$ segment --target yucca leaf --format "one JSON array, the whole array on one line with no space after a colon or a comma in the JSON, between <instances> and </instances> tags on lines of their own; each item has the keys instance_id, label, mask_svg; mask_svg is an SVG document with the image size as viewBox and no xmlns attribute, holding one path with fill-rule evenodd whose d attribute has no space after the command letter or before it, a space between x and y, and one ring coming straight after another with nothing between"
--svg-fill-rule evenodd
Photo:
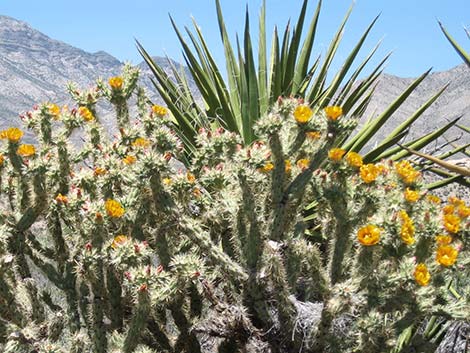
<instances>
[{"instance_id":1,"label":"yucca leaf","mask_svg":"<svg viewBox=\"0 0 470 353\"><path fill-rule=\"evenodd\" d=\"M470 55L467 53L465 51L455 40L448 32L440 21L438 21L440 27L442 31L446 37L453 47L468 66L470 66Z\"/></svg>"},{"instance_id":2,"label":"yucca leaf","mask_svg":"<svg viewBox=\"0 0 470 353\"><path fill-rule=\"evenodd\" d=\"M364 163L373 163L378 161L382 158L375 158L385 152L388 149L396 144L403 138L408 134L408 130L403 130L405 131L402 131L397 135L393 138L389 140L385 143L383 143L379 146L375 148L370 152L366 154L363 158Z\"/></svg>"},{"instance_id":3,"label":"yucca leaf","mask_svg":"<svg viewBox=\"0 0 470 353\"><path fill-rule=\"evenodd\" d=\"M276 26L273 31L271 50L270 70L269 81L268 83L271 88L271 95L272 99L279 97L281 94L281 83L282 79L281 70L280 59L279 42L278 31Z\"/></svg>"},{"instance_id":4,"label":"yucca leaf","mask_svg":"<svg viewBox=\"0 0 470 353\"><path fill-rule=\"evenodd\" d=\"M266 29L266 2L267 1L263 0L259 18L259 25L258 48L258 91L260 111L261 115L265 114L268 110L269 106L269 99L270 93L268 84L267 59Z\"/></svg>"},{"instance_id":5,"label":"yucca leaf","mask_svg":"<svg viewBox=\"0 0 470 353\"><path fill-rule=\"evenodd\" d=\"M431 69L430 69L414 81L408 87L399 97L394 100L388 108L373 121L369 124L364 126L344 147L347 150L359 152L372 138L376 133L387 121L416 88L427 76L430 73Z\"/></svg>"}]
</instances>

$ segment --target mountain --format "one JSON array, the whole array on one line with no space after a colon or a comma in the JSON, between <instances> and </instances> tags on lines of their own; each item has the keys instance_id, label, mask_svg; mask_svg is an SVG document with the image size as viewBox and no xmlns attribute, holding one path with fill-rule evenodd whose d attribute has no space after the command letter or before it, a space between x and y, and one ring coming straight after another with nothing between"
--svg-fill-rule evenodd
<instances>
[{"instance_id":1,"label":"mountain","mask_svg":"<svg viewBox=\"0 0 470 353\"><path fill-rule=\"evenodd\" d=\"M26 23L4 16L0 16L0 112L0 128L19 124L18 114L30 109L35 104L48 101L62 104L70 102L65 88L68 81L74 81L81 87L87 87L93 84L98 77L106 78L119 74L123 62L104 52L90 53L53 39L32 28ZM380 141L392 128L407 118L422 104L446 84L451 83L446 91L416 123L408 138L433 131L455 117L462 115L461 124L470 126L470 114L468 110L470 103L470 69L462 65L447 71L432 73L427 77L406 102L393 116L390 123L380 132L376 141ZM373 117L384 111L389 104L406 89L413 79L384 74L381 78L371 102L364 117ZM146 65L140 63L142 83L150 94L150 98L156 103L159 99L150 81L151 74ZM164 67L167 72L171 71L171 66L165 58L158 57L154 59ZM455 129L447 135L451 138L462 135L462 131ZM109 113L109 107L104 107L104 114ZM467 142L469 134L463 134ZM449 55L454 54L449 48Z\"/></svg>"}]
</instances>

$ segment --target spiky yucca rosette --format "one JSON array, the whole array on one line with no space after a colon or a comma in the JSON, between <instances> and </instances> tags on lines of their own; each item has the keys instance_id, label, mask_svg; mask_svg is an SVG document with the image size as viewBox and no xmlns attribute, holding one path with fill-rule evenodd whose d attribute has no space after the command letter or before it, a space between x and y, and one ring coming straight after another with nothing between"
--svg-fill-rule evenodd
<instances>
[{"instance_id":1,"label":"spiky yucca rosette","mask_svg":"<svg viewBox=\"0 0 470 353\"><path fill-rule=\"evenodd\" d=\"M464 319L470 315L464 288L457 300L445 286L468 272L468 205L454 197L446 204L421 188L420 174L408 161L365 163L358 151L344 151L339 144L355 128L357 121L342 114L341 106L322 109L294 99L280 99L267 115L260 118L256 126L257 141L243 148L239 136L221 129L200 129L191 165L179 171L172 162L185 159L172 117L165 107L149 105L143 91L136 86L138 71L126 66L123 74L84 92L69 86L77 107L70 109L47 103L24 115L24 124L37 135L39 141L35 146L21 144L22 131L11 127L0 134L5 141L0 157L1 192L4 200L0 232L0 349L6 353L33 349L46 352L146 352L169 351L201 352L207 339L221 351L251 350L258 351L367 352L389 351L401 330L432 314ZM115 105L119 135L106 137L95 104L104 98ZM86 142L80 148L69 144L71 133L80 133ZM306 220L301 212L315 199L317 212ZM127 99L137 93L137 116L131 116ZM340 333L336 328L340 322L348 322ZM44 234L38 231L41 223L47 224Z\"/></svg>"}]
</instances>

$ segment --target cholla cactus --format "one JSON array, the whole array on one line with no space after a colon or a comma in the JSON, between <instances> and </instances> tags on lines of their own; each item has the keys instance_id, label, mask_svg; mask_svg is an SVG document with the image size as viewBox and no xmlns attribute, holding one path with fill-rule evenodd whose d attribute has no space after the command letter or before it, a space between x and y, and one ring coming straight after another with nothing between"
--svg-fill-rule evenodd
<instances>
[{"instance_id":1,"label":"cholla cactus","mask_svg":"<svg viewBox=\"0 0 470 353\"><path fill-rule=\"evenodd\" d=\"M72 85L70 91L78 107L71 110L47 103L24 116L25 125L37 135L37 145L22 144L22 131L13 127L0 133L5 140L0 166L2 203L0 242L0 349L5 352L39 351L44 352L202 352L207 342L221 352L249 351L380 352L389 350L400 331L431 313L457 318L470 316L467 297L455 298L446 290L446 281L461 276L468 262L468 205L454 197L442 208L441 201L420 188L420 175L408 161L364 164L359 154L342 150L339 145L355 127L357 122L343 115L340 106L321 110L295 99L280 99L266 116L260 117L254 131L260 139L244 149L238 135L222 130L200 130L191 166L179 167L183 149L166 108L147 105L142 89L136 88L137 70L126 66L123 76L115 77L82 94ZM119 134L109 139L99 122L96 103L105 98L115 105ZM318 204L316 217L305 221L301 211L314 199ZM131 118L128 100L137 91L137 115ZM69 143L72 133L82 134L85 143L80 148Z\"/></svg>"}]
</instances>

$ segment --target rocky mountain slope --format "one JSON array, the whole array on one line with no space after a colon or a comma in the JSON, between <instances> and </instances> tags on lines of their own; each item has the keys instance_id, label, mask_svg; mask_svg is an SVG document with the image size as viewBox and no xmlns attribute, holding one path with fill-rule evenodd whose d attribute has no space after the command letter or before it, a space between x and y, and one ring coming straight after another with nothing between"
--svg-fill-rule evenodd
<instances>
[{"instance_id":1,"label":"rocky mountain slope","mask_svg":"<svg viewBox=\"0 0 470 353\"><path fill-rule=\"evenodd\" d=\"M0 16L0 128L19 124L18 113L31 109L34 104L47 101L63 104L69 102L65 89L67 82L74 81L81 87L88 87L99 77L106 78L118 74L123 63L105 52L89 53L48 37L23 22L4 16ZM462 65L448 71L432 73L418 88L399 111L394 114L391 122L378 138L378 141L395 125L403 121L431 96L447 83L451 84L443 95L415 125L409 137L432 131L454 117L462 115L462 124L470 126L470 114L468 110L470 103L470 69ZM364 117L375 116L383 111L413 80L412 78L401 78L385 74L381 78L373 99ZM150 71L141 63L143 82L154 101L159 100L149 79ZM165 58L155 58L158 62L169 70L170 66ZM447 136L458 137L463 132L455 130ZM449 55L453 54L449 48Z\"/></svg>"}]
</instances>

